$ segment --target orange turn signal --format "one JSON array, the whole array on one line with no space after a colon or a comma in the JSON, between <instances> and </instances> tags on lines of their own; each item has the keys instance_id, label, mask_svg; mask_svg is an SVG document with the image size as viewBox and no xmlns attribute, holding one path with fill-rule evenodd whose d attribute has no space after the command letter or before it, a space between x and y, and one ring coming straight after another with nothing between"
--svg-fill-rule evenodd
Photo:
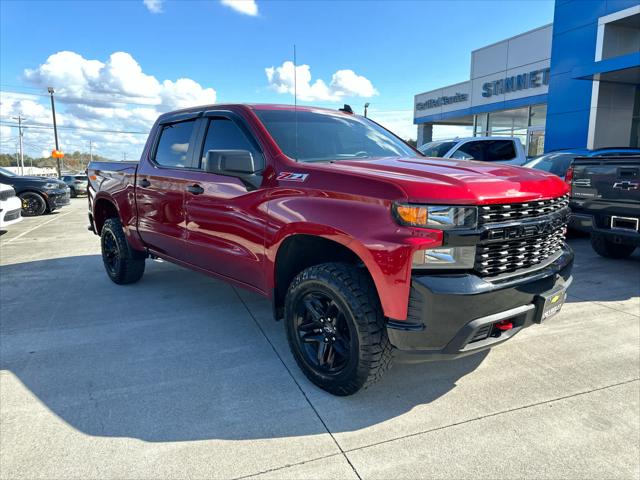
<instances>
[{"instance_id":1,"label":"orange turn signal","mask_svg":"<svg viewBox=\"0 0 640 480\"><path fill-rule=\"evenodd\" d=\"M428 217L428 209L424 206L396 204L395 211L399 219L403 224L415 226L426 226Z\"/></svg>"}]
</instances>

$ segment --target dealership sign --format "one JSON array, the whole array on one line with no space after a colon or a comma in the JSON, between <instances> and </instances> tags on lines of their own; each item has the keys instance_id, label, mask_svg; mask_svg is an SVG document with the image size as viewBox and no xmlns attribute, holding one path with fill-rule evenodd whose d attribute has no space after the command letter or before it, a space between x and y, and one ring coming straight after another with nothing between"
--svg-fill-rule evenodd
<instances>
[{"instance_id":1,"label":"dealership sign","mask_svg":"<svg viewBox=\"0 0 640 480\"><path fill-rule=\"evenodd\" d=\"M549 84L550 67L544 69L536 70L484 83L482 86L482 97L489 97L496 95L504 94L532 88L536 88Z\"/></svg>"},{"instance_id":2,"label":"dealership sign","mask_svg":"<svg viewBox=\"0 0 640 480\"><path fill-rule=\"evenodd\" d=\"M464 102L468 100L469 95L465 93L457 93L452 96L442 96L435 98L429 99L423 102L416 103L416 110L424 110L460 102Z\"/></svg>"}]
</instances>

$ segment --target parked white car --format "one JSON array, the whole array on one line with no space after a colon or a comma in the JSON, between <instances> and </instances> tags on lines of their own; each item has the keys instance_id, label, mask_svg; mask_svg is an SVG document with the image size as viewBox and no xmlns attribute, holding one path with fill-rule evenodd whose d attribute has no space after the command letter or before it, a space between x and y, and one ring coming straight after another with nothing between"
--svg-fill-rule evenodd
<instances>
[{"instance_id":1,"label":"parked white car","mask_svg":"<svg viewBox=\"0 0 640 480\"><path fill-rule=\"evenodd\" d=\"M11 224L16 223L22 220L21 212L22 206L21 200L17 197L13 188L9 185L0 183L0 229L3 229Z\"/></svg>"},{"instance_id":2,"label":"parked white car","mask_svg":"<svg viewBox=\"0 0 640 480\"><path fill-rule=\"evenodd\" d=\"M477 137L459 138L429 142L423 145L418 148L420 152L429 157L451 158L467 160L489 161L503 163L513 165L523 165L527 160L524 148L519 138L515 137L497 137Z\"/></svg>"}]
</instances>

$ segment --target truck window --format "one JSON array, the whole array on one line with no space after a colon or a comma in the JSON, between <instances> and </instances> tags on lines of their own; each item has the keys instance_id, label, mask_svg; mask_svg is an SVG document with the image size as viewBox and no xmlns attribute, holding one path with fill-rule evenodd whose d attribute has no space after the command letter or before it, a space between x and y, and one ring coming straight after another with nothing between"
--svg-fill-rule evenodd
<instances>
[{"instance_id":1,"label":"truck window","mask_svg":"<svg viewBox=\"0 0 640 480\"><path fill-rule=\"evenodd\" d=\"M513 140L483 140L481 141L471 141L464 144L456 151L461 152L471 157L476 160L485 161L499 161L510 160L516 157L516 153Z\"/></svg>"},{"instance_id":2,"label":"truck window","mask_svg":"<svg viewBox=\"0 0 640 480\"><path fill-rule=\"evenodd\" d=\"M458 142L452 141L436 141L425 144L418 149L426 156L429 157L442 157Z\"/></svg>"},{"instance_id":3,"label":"truck window","mask_svg":"<svg viewBox=\"0 0 640 480\"><path fill-rule=\"evenodd\" d=\"M373 122L358 116L326 111L321 113L312 111L268 110L255 109L255 112L285 155L300 162L318 162L350 160L361 158L390 157L417 157L416 152L398 138Z\"/></svg>"},{"instance_id":4,"label":"truck window","mask_svg":"<svg viewBox=\"0 0 640 480\"><path fill-rule=\"evenodd\" d=\"M255 156L259 154L239 126L235 124L232 120L221 118L211 119L209 123L201 157L200 166L206 157L208 151L213 150L246 150L251 152Z\"/></svg>"},{"instance_id":5,"label":"truck window","mask_svg":"<svg viewBox=\"0 0 640 480\"><path fill-rule=\"evenodd\" d=\"M195 123L195 119L169 125L165 125L162 129L155 154L154 161L161 166L181 168L187 166L187 156L190 141Z\"/></svg>"}]
</instances>

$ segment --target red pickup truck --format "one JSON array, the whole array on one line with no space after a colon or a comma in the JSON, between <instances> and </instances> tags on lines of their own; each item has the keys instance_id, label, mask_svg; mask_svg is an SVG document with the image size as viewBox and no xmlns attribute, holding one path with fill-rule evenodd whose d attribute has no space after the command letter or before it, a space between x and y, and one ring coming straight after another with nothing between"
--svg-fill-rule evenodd
<instances>
[{"instance_id":1,"label":"red pickup truck","mask_svg":"<svg viewBox=\"0 0 640 480\"><path fill-rule=\"evenodd\" d=\"M312 382L335 395L349 395L377 380L390 365L393 356L411 360L453 358L477 352L503 342L531 324L540 323L560 309L570 283L573 254L563 240L569 211L566 183L545 172L485 162L427 158L375 122L344 110L338 111L306 107L237 104L201 107L163 114L154 125L139 162L93 162L88 166L90 230L101 236L103 261L109 277L118 284L134 283L142 277L147 256L158 257L260 293L271 300L275 319L281 319L296 362Z\"/></svg>"}]
</instances>

